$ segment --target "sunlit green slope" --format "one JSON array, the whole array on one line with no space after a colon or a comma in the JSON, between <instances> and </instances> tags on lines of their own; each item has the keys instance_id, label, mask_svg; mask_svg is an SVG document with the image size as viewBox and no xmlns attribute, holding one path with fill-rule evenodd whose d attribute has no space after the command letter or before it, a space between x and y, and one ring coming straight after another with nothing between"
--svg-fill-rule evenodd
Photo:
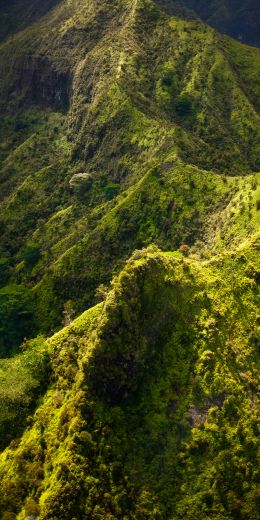
<instances>
[{"instance_id":1,"label":"sunlit green slope","mask_svg":"<svg viewBox=\"0 0 260 520\"><path fill-rule=\"evenodd\" d=\"M8 25L4 33L0 23L0 136L0 520L255 520L259 516L258 467L257 463L259 431L257 391L259 364L259 220L260 198L259 175L259 51L218 34L175 3L174 12L182 17L166 15L153 0L67 0L46 2L14 0L4 10Z\"/></svg>"},{"instance_id":2,"label":"sunlit green slope","mask_svg":"<svg viewBox=\"0 0 260 520\"><path fill-rule=\"evenodd\" d=\"M257 236L236 249L209 260L200 261L194 257L185 258L179 253L163 253L154 248L136 252L128 262L103 302L88 311L45 343L40 338L13 360L1 362L0 369L12 383L11 404L35 389L40 357L45 354L45 371L49 384L48 391L33 405L38 407L27 419L27 427L20 440L16 438L0 456L1 518L21 520L30 517L47 520L98 519L172 519L256 520L259 503L257 491L258 470L256 461L258 441L257 404L256 392L259 357L257 350L257 281L259 277L259 257L257 253ZM1 408L0 425L6 422L5 410ZM20 423L20 416L12 419Z\"/></svg>"},{"instance_id":3,"label":"sunlit green slope","mask_svg":"<svg viewBox=\"0 0 260 520\"><path fill-rule=\"evenodd\" d=\"M64 304L70 300L77 314L95 302L95 291L101 283L109 284L113 273L118 272L133 250L154 242L165 250L174 250L184 243L192 247L196 241L215 241L212 221L234 200L242 196L241 204L252 216L252 230L257 226L257 176L253 173L259 171L259 88L258 81L259 51L216 34L213 30L194 20L188 21L164 15L151 0L101 2L93 0L61 2L35 24L7 39L0 47L1 80L0 87L1 111L1 201L0 212L1 246L0 278L9 302L8 285L29 288L34 315L34 331L47 331L60 325ZM10 315L15 320L17 316L16 305L12 300ZM14 346L6 339L3 348ZM28 336L26 326L22 334Z\"/></svg>"}]
</instances>

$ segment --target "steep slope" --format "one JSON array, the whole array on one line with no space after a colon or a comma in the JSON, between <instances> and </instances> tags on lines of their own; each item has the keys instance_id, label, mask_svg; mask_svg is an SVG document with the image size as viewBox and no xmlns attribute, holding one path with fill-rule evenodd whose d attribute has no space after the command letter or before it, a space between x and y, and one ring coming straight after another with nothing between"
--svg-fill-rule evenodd
<instances>
[{"instance_id":1,"label":"steep slope","mask_svg":"<svg viewBox=\"0 0 260 520\"><path fill-rule=\"evenodd\" d=\"M40 520L102 519L196 519L255 520L258 514L257 473L256 459L258 439L256 388L259 359L257 352L257 296L256 283L259 272L256 237L235 251L202 263L194 259L184 259L181 254L163 253L153 248L136 252L113 285L105 301L87 312L48 341L42 349L48 352L51 372L49 389L38 407L20 441L16 440L0 455L0 478L1 488L0 509L4 519L24 519L31 516Z\"/></svg>"},{"instance_id":2,"label":"steep slope","mask_svg":"<svg viewBox=\"0 0 260 520\"><path fill-rule=\"evenodd\" d=\"M185 0L185 2L190 8L195 9L198 14L208 23L219 30L246 43L260 47L259 27L260 23L260 6L258 0L225 0L220 2L200 0Z\"/></svg>"},{"instance_id":3,"label":"steep slope","mask_svg":"<svg viewBox=\"0 0 260 520\"><path fill-rule=\"evenodd\" d=\"M30 25L46 14L47 14L49 10L53 8L60 0L44 0L44 3L40 0L34 0L33 2L30 0L9 0L7 3L6 0L0 0L0 41L6 39L11 34L19 31Z\"/></svg>"},{"instance_id":4,"label":"steep slope","mask_svg":"<svg viewBox=\"0 0 260 520\"><path fill-rule=\"evenodd\" d=\"M259 368L259 217L260 201L259 170L259 50L218 34L199 20L193 8L212 24L223 23L223 9L217 12L212 2L173 2L145 0L79 0L43 1L13 0L7 4L0 1L0 13L5 12L5 31L0 25L0 161L0 520L254 520L259 517L258 467L259 429L257 388Z\"/></svg>"},{"instance_id":5,"label":"steep slope","mask_svg":"<svg viewBox=\"0 0 260 520\"><path fill-rule=\"evenodd\" d=\"M59 324L64 304L71 299L77 314L93 304L95 292L100 283L108 283L134 249L155 242L164 249L175 249L186 242L190 246L203 237L209 219L237 193L238 177L259 170L259 87L257 77L260 52L217 35L213 30L194 20L186 21L164 15L150 0L126 1L102 2L83 0L79 2L61 2L47 16L3 44L0 49L0 63L4 72L0 86L2 118L2 156L0 225L2 230L2 282L30 287L36 303L35 330L49 330ZM252 177L244 182L249 189Z\"/></svg>"},{"instance_id":6,"label":"steep slope","mask_svg":"<svg viewBox=\"0 0 260 520\"><path fill-rule=\"evenodd\" d=\"M156 3L170 14L175 14L186 17L192 16L192 12L197 14L201 19L221 32L229 35L245 43L259 47L260 45L259 29L260 21L260 6L258 0L184 0L180 1L174 0L156 0ZM186 6L189 10L184 10Z\"/></svg>"}]
</instances>

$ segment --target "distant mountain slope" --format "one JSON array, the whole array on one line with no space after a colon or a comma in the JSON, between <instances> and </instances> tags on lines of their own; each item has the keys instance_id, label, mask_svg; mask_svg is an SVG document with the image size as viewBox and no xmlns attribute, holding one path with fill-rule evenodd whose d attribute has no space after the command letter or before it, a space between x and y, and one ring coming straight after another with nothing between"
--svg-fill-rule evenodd
<instances>
[{"instance_id":1,"label":"distant mountain slope","mask_svg":"<svg viewBox=\"0 0 260 520\"><path fill-rule=\"evenodd\" d=\"M181 5L193 10L200 18L220 31L229 35L245 43L260 47L260 4L258 0L184 0L180 1L174 0L156 0L156 3L172 14L181 13Z\"/></svg>"},{"instance_id":2,"label":"distant mountain slope","mask_svg":"<svg viewBox=\"0 0 260 520\"><path fill-rule=\"evenodd\" d=\"M57 4L60 0L0 0L0 41L4 39L9 35L25 28L36 21L47 13L51 8Z\"/></svg>"},{"instance_id":3,"label":"distant mountain slope","mask_svg":"<svg viewBox=\"0 0 260 520\"><path fill-rule=\"evenodd\" d=\"M188 6L196 10L197 13L208 23L222 32L226 33L236 38L245 43L248 43L252 45L260 46L260 4L258 0L226 0L222 1L190 0L185 0Z\"/></svg>"}]
</instances>

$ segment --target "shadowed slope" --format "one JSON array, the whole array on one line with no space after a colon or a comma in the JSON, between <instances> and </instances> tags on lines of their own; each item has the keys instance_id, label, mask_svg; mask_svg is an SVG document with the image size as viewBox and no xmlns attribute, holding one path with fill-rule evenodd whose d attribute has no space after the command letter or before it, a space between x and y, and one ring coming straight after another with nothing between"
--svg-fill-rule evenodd
<instances>
[{"instance_id":1,"label":"shadowed slope","mask_svg":"<svg viewBox=\"0 0 260 520\"><path fill-rule=\"evenodd\" d=\"M26 28L31 24L35 22L61 1L62 0L7 0L0 0L0 41L8 37L10 34L15 33Z\"/></svg>"},{"instance_id":2,"label":"shadowed slope","mask_svg":"<svg viewBox=\"0 0 260 520\"><path fill-rule=\"evenodd\" d=\"M215 2L217 1L193 0L185 0L186 5L196 11L202 19L220 31L240 40L241 41L253 45L260 46L259 28L260 24L260 6L258 0L226 0Z\"/></svg>"},{"instance_id":3,"label":"shadowed slope","mask_svg":"<svg viewBox=\"0 0 260 520\"><path fill-rule=\"evenodd\" d=\"M186 17L198 16L205 22L212 26L222 33L227 34L245 43L259 47L260 45L259 31L260 19L260 6L258 0L168 0L155 0L158 6L170 14Z\"/></svg>"}]
</instances>

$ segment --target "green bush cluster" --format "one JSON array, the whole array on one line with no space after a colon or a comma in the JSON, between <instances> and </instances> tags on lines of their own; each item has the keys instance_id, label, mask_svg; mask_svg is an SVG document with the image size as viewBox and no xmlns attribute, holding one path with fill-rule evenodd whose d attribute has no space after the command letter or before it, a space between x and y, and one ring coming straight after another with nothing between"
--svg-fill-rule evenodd
<instances>
[{"instance_id":1,"label":"green bush cluster","mask_svg":"<svg viewBox=\"0 0 260 520\"><path fill-rule=\"evenodd\" d=\"M22 252L21 259L25 262L25 266L29 269L32 269L34 266L39 260L41 256L41 252L40 247L36 243L30 242L29 242L26 246Z\"/></svg>"}]
</instances>

